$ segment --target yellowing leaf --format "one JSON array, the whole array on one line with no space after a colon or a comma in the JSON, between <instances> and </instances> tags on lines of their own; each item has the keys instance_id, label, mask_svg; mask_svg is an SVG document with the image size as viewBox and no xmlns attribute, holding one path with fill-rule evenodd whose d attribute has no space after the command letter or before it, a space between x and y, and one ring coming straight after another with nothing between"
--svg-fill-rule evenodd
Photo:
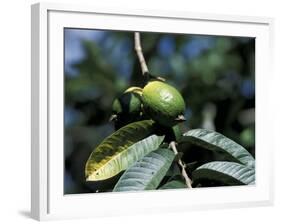
<instances>
[{"instance_id":1,"label":"yellowing leaf","mask_svg":"<svg viewBox=\"0 0 281 224\"><path fill-rule=\"evenodd\" d=\"M93 151L88 160L85 169L86 181L95 181L107 179L116 175L130 166L135 162L150 152L157 149L162 142L165 137L161 136L153 135L155 131L155 123L151 120L141 121L135 122L123 127L108 137Z\"/></svg>"}]
</instances>

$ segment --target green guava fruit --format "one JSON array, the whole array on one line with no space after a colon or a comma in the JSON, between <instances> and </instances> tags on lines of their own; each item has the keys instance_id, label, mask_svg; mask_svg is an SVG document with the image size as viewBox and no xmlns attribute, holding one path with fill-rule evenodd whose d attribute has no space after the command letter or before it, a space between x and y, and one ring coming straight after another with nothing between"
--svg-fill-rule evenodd
<instances>
[{"instance_id":1,"label":"green guava fruit","mask_svg":"<svg viewBox=\"0 0 281 224\"><path fill-rule=\"evenodd\" d=\"M123 126L132 122L139 121L142 117L142 103L140 97L140 92L141 88L137 87L132 87L128 89L124 92L124 93L113 101L112 108L112 115L110 119L111 120L115 122L115 126L117 130L118 129Z\"/></svg>"},{"instance_id":2,"label":"green guava fruit","mask_svg":"<svg viewBox=\"0 0 281 224\"><path fill-rule=\"evenodd\" d=\"M183 98L181 94L175 88L170 85L160 81L150 81L143 89L142 96L142 100L144 108L144 112L148 114L151 118L160 124L167 127L172 127L180 122L185 121L184 115L185 107L185 103Z\"/></svg>"}]
</instances>

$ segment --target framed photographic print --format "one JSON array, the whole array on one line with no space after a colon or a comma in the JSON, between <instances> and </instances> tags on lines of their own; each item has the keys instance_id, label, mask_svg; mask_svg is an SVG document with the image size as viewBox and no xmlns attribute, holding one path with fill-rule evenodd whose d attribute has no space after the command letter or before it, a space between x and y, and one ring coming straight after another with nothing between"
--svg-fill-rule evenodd
<instances>
[{"instance_id":1,"label":"framed photographic print","mask_svg":"<svg viewBox=\"0 0 281 224\"><path fill-rule=\"evenodd\" d=\"M272 19L251 17L193 13L114 9L97 9L93 7L40 3L32 6L32 193L31 205L32 217L39 220L84 217L92 217L161 212L177 212L194 209L254 206L271 204L273 199L272 184L272 151L270 136L264 130L269 129L270 111L268 100L271 79Z\"/></svg>"}]
</instances>

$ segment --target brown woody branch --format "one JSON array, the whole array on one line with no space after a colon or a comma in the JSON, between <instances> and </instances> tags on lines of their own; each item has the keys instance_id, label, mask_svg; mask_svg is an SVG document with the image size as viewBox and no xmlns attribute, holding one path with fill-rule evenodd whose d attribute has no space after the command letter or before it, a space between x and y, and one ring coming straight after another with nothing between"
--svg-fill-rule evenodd
<instances>
[{"instance_id":1,"label":"brown woody branch","mask_svg":"<svg viewBox=\"0 0 281 224\"><path fill-rule=\"evenodd\" d=\"M190 178L188 176L185 169L186 168L185 165L181 159L179 157L178 162L178 163L182 170L181 169L182 173L183 178L184 177L187 187L188 188L192 188L192 182ZM170 148L172 148L172 149L176 156L177 154L178 156L178 152L176 146L176 142L174 141L173 140L170 144Z\"/></svg>"},{"instance_id":2,"label":"brown woody branch","mask_svg":"<svg viewBox=\"0 0 281 224\"><path fill-rule=\"evenodd\" d=\"M143 54L141 45L140 34L139 32L135 32L134 34L135 50L137 54L141 67L142 73L144 75L149 72L145 59Z\"/></svg>"}]
</instances>

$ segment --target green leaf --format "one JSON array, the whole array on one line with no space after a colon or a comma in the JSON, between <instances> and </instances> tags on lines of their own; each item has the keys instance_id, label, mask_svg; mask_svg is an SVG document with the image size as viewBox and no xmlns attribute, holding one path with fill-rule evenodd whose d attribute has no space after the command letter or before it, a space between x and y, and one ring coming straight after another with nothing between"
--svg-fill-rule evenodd
<instances>
[{"instance_id":1,"label":"green leaf","mask_svg":"<svg viewBox=\"0 0 281 224\"><path fill-rule=\"evenodd\" d=\"M152 135L155 130L154 122L150 120L141 121L132 123L122 128L115 132L104 140L91 154L86 164L85 171L87 181L95 181L107 179L114 176L120 172L126 169L134 163L145 155L152 151L157 149L165 137L162 136Z\"/></svg>"},{"instance_id":2,"label":"green leaf","mask_svg":"<svg viewBox=\"0 0 281 224\"><path fill-rule=\"evenodd\" d=\"M194 184L198 183L201 180L212 180L217 181L223 183L227 185L245 185L254 184L255 182L255 169L233 162L219 162L215 161L217 162L211 162L203 165L197 168L192 174Z\"/></svg>"},{"instance_id":3,"label":"green leaf","mask_svg":"<svg viewBox=\"0 0 281 224\"><path fill-rule=\"evenodd\" d=\"M173 178L177 176L182 176L181 171L176 161L177 161L176 159L177 155L176 154L174 161L167 172L165 176L171 178ZM161 147L163 148L165 147L162 147L162 144ZM170 180L169 178L168 182Z\"/></svg>"},{"instance_id":4,"label":"green leaf","mask_svg":"<svg viewBox=\"0 0 281 224\"><path fill-rule=\"evenodd\" d=\"M243 147L232 140L217 132L204 129L194 129L185 133L182 138L180 142L189 142L195 145L211 150L217 151L221 151L225 153L229 156L230 160L233 161L246 165L250 167L254 167L255 165L255 161L252 155Z\"/></svg>"},{"instance_id":5,"label":"green leaf","mask_svg":"<svg viewBox=\"0 0 281 224\"><path fill-rule=\"evenodd\" d=\"M132 166L126 170L117 183L113 191L132 191L149 190L156 189L165 175L172 163L174 159L175 155L171 150L167 149L160 148L150 153L137 162Z\"/></svg>"},{"instance_id":6,"label":"green leaf","mask_svg":"<svg viewBox=\"0 0 281 224\"><path fill-rule=\"evenodd\" d=\"M173 181L168 182L159 188L160 189L173 189L186 188L187 186L182 182L177 180L173 180Z\"/></svg>"}]
</instances>

